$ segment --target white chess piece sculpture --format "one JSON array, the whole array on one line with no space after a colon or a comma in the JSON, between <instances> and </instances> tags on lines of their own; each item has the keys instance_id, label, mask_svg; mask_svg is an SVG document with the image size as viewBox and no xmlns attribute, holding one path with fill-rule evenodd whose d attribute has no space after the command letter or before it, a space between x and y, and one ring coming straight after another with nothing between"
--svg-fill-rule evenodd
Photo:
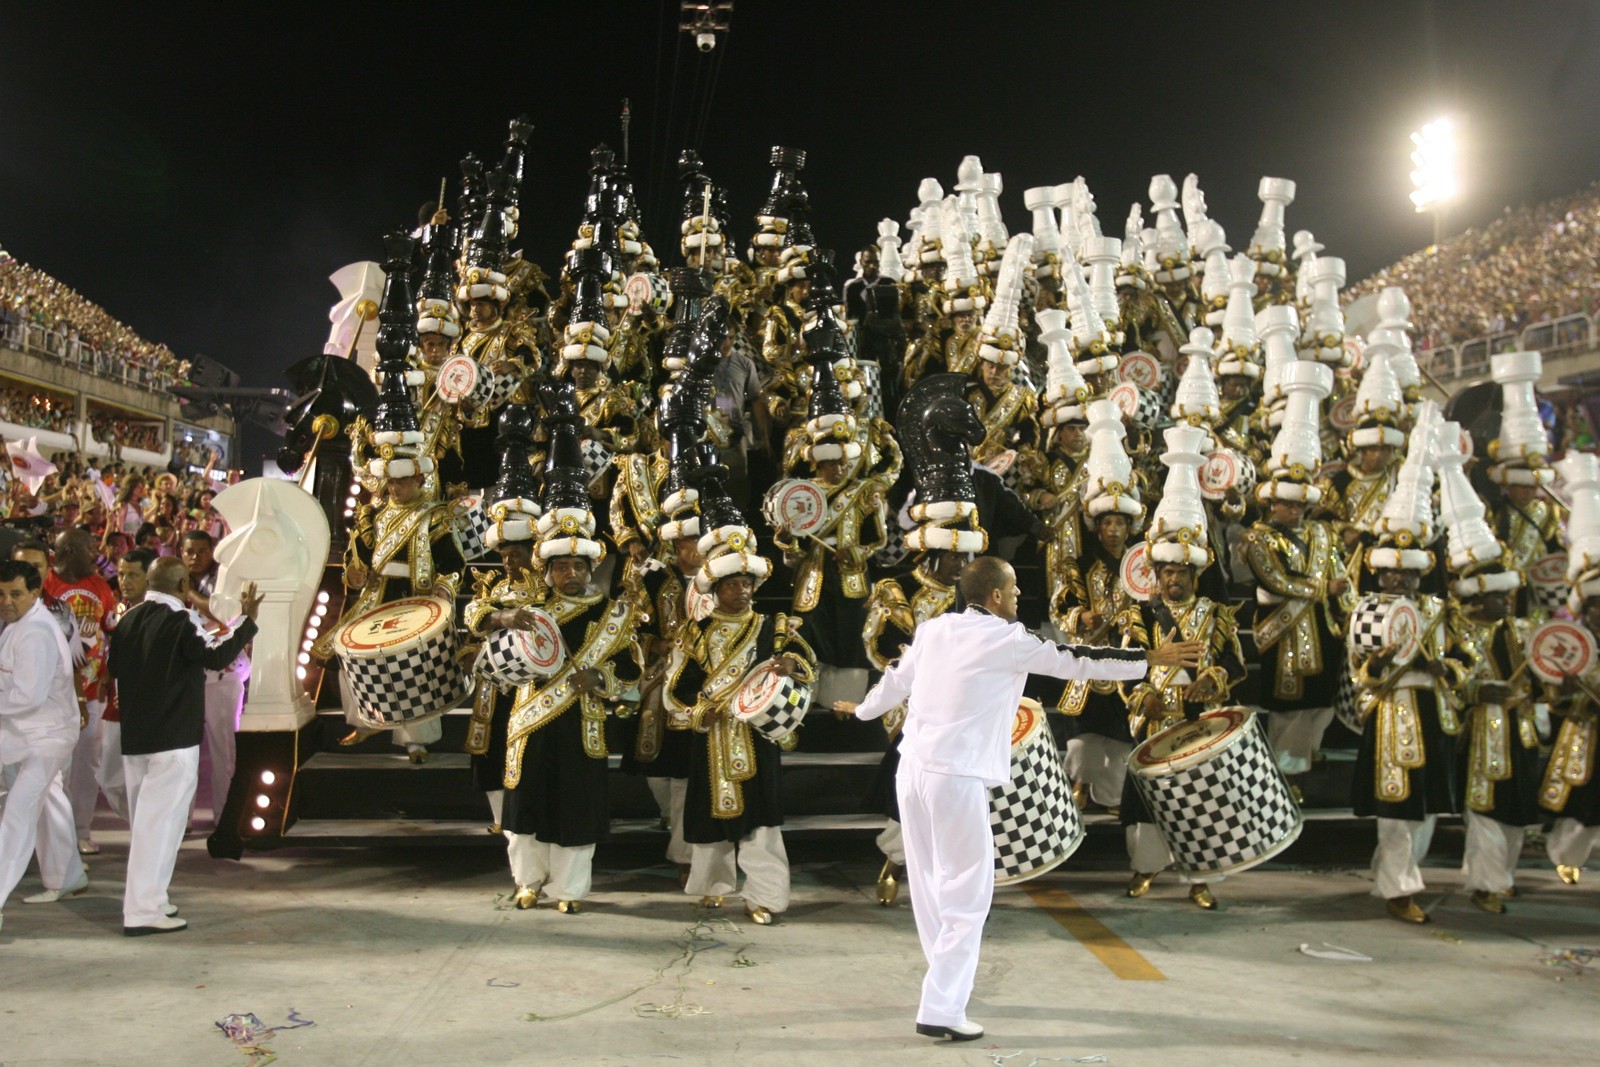
<instances>
[{"instance_id":1,"label":"white chess piece sculpture","mask_svg":"<svg viewBox=\"0 0 1600 1067\"><path fill-rule=\"evenodd\" d=\"M329 556L330 530L324 513L316 499L292 481L257 477L232 485L215 497L214 506L232 528L215 549L220 571L210 608L218 618L230 619L238 616L241 588L254 581L263 600L257 619L258 635L253 639L250 689L239 724L240 731L297 730L315 715L314 703L306 694L297 673L308 617L320 606L318 585Z\"/></svg>"},{"instance_id":2,"label":"white chess piece sculpture","mask_svg":"<svg viewBox=\"0 0 1600 1067\"><path fill-rule=\"evenodd\" d=\"M1060 229L1053 200L1054 186L1039 186L1025 190L1023 196L1025 206L1032 214L1032 231L1034 236L1037 265L1036 273L1042 277L1054 276L1054 263L1059 261L1062 243Z\"/></svg>"},{"instance_id":3,"label":"white chess piece sculpture","mask_svg":"<svg viewBox=\"0 0 1600 1067\"><path fill-rule=\"evenodd\" d=\"M1302 264L1302 275L1311 293L1309 310L1301 337L1299 348L1302 357L1336 365L1343 364L1348 358L1344 346L1344 315L1338 296L1346 281L1346 266L1343 258L1328 256L1311 256L1309 265Z\"/></svg>"},{"instance_id":4,"label":"white chess piece sculpture","mask_svg":"<svg viewBox=\"0 0 1600 1067\"><path fill-rule=\"evenodd\" d=\"M1190 272L1190 253L1188 240L1178 219L1178 188L1170 175L1163 174L1152 177L1148 190L1156 223L1155 253L1159 264L1158 280L1164 283L1186 279Z\"/></svg>"},{"instance_id":5,"label":"white chess piece sculpture","mask_svg":"<svg viewBox=\"0 0 1600 1067\"><path fill-rule=\"evenodd\" d=\"M1201 255L1196 232L1201 225L1209 221L1205 196L1200 187L1197 174L1189 173L1183 183L1181 198L1185 226L1194 243L1193 251L1197 256Z\"/></svg>"},{"instance_id":6,"label":"white chess piece sculpture","mask_svg":"<svg viewBox=\"0 0 1600 1067\"><path fill-rule=\"evenodd\" d=\"M1214 220L1207 219L1192 230L1195 252L1202 261L1202 274L1201 293L1206 306L1205 323L1214 329L1221 326L1229 292L1228 254L1231 250L1227 244L1224 228Z\"/></svg>"},{"instance_id":7,"label":"white chess piece sculpture","mask_svg":"<svg viewBox=\"0 0 1600 1067\"><path fill-rule=\"evenodd\" d=\"M1121 255L1121 241L1116 238L1095 235L1085 239L1081 252L1081 258L1087 268L1088 284L1091 296L1091 306L1105 324L1106 331L1115 335L1121 318L1121 310L1116 293L1116 271Z\"/></svg>"},{"instance_id":8,"label":"white chess piece sculpture","mask_svg":"<svg viewBox=\"0 0 1600 1067\"><path fill-rule=\"evenodd\" d=\"M1262 209L1257 228L1251 240L1250 255L1256 262L1261 273L1274 276L1282 272L1286 237L1284 221L1286 207L1294 201L1296 192L1295 182L1289 179L1262 177L1258 189L1258 196L1262 203ZM1269 259L1275 255L1277 262Z\"/></svg>"},{"instance_id":9,"label":"white chess piece sculpture","mask_svg":"<svg viewBox=\"0 0 1600 1067\"><path fill-rule=\"evenodd\" d=\"M385 278L382 268L375 262L356 262L341 268L328 277L340 294L340 300L329 311L331 329L324 347L324 355L354 358L365 369L370 371L377 365L376 328L361 329L362 323L375 320Z\"/></svg>"},{"instance_id":10,"label":"white chess piece sculpture","mask_svg":"<svg viewBox=\"0 0 1600 1067\"><path fill-rule=\"evenodd\" d=\"M905 267L899 252L900 238L898 233L899 227L892 219L886 218L878 222L879 273L882 278L890 282L898 283L905 279Z\"/></svg>"}]
</instances>

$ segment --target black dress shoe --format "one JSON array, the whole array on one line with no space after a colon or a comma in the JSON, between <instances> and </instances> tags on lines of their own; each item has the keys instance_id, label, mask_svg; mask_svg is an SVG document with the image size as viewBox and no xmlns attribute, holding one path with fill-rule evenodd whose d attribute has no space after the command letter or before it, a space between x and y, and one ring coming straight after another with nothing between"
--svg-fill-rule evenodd
<instances>
[{"instance_id":1,"label":"black dress shoe","mask_svg":"<svg viewBox=\"0 0 1600 1067\"><path fill-rule=\"evenodd\" d=\"M984 1036L984 1030L980 1025L970 1022L955 1026L916 1023L916 1031L919 1035L937 1038L948 1038L953 1041L966 1041L975 1040Z\"/></svg>"}]
</instances>

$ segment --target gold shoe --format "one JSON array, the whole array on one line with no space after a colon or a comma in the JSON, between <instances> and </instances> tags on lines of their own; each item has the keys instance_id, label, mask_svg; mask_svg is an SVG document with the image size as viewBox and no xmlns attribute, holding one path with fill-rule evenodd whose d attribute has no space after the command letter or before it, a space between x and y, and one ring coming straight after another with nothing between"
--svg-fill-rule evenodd
<instances>
[{"instance_id":1,"label":"gold shoe","mask_svg":"<svg viewBox=\"0 0 1600 1067\"><path fill-rule=\"evenodd\" d=\"M1128 897L1136 898L1144 896L1149 890L1156 877L1158 872L1145 873L1135 872L1128 885L1126 893Z\"/></svg>"},{"instance_id":2,"label":"gold shoe","mask_svg":"<svg viewBox=\"0 0 1600 1067\"><path fill-rule=\"evenodd\" d=\"M535 908L539 899L540 893L539 887L533 886L519 886L512 899L516 908L520 910L531 910Z\"/></svg>"},{"instance_id":3,"label":"gold shoe","mask_svg":"<svg viewBox=\"0 0 1600 1067\"><path fill-rule=\"evenodd\" d=\"M1414 901L1409 895L1386 900L1386 907L1389 915L1398 920L1409 923L1424 924L1431 921L1429 916Z\"/></svg>"},{"instance_id":4,"label":"gold shoe","mask_svg":"<svg viewBox=\"0 0 1600 1067\"><path fill-rule=\"evenodd\" d=\"M503 827L501 823L493 823L487 828L487 832L491 835L500 835L503 831Z\"/></svg>"},{"instance_id":5,"label":"gold shoe","mask_svg":"<svg viewBox=\"0 0 1600 1067\"><path fill-rule=\"evenodd\" d=\"M407 753L408 758L413 765L418 765L426 763L429 757L429 753L427 749L423 748L409 749Z\"/></svg>"},{"instance_id":6,"label":"gold shoe","mask_svg":"<svg viewBox=\"0 0 1600 1067\"><path fill-rule=\"evenodd\" d=\"M1571 885L1577 885L1580 879L1581 868L1575 866L1563 865L1556 865L1556 871L1557 875L1564 884Z\"/></svg>"},{"instance_id":7,"label":"gold shoe","mask_svg":"<svg viewBox=\"0 0 1600 1067\"><path fill-rule=\"evenodd\" d=\"M1114 806L1109 806L1104 809L1106 814L1115 818L1120 817L1120 806L1112 805Z\"/></svg>"},{"instance_id":8,"label":"gold shoe","mask_svg":"<svg viewBox=\"0 0 1600 1067\"><path fill-rule=\"evenodd\" d=\"M746 916L757 925L769 926L775 924L777 920L776 916L767 908L759 906L752 908L746 905L745 912Z\"/></svg>"},{"instance_id":9,"label":"gold shoe","mask_svg":"<svg viewBox=\"0 0 1600 1067\"><path fill-rule=\"evenodd\" d=\"M1305 802L1303 793L1299 785L1294 780L1287 780L1286 782L1290 794L1296 804L1303 807Z\"/></svg>"},{"instance_id":10,"label":"gold shoe","mask_svg":"<svg viewBox=\"0 0 1600 1067\"><path fill-rule=\"evenodd\" d=\"M1081 812L1087 809L1090 802L1090 792L1087 783L1079 782L1072 787L1072 800L1075 807Z\"/></svg>"},{"instance_id":11,"label":"gold shoe","mask_svg":"<svg viewBox=\"0 0 1600 1067\"><path fill-rule=\"evenodd\" d=\"M1506 890L1499 893L1500 898L1508 900L1515 899L1519 896L1519 892L1516 886L1512 886Z\"/></svg>"},{"instance_id":12,"label":"gold shoe","mask_svg":"<svg viewBox=\"0 0 1600 1067\"><path fill-rule=\"evenodd\" d=\"M703 908L714 909L721 908L724 903L724 897L719 895L705 896L701 898L699 906Z\"/></svg>"},{"instance_id":13,"label":"gold shoe","mask_svg":"<svg viewBox=\"0 0 1600 1067\"><path fill-rule=\"evenodd\" d=\"M886 861L878 877L876 885L877 901L881 906L888 907L893 905L896 901L898 896L899 884L897 879L898 865L891 861Z\"/></svg>"},{"instance_id":14,"label":"gold shoe","mask_svg":"<svg viewBox=\"0 0 1600 1067\"><path fill-rule=\"evenodd\" d=\"M566 914L577 914L581 912L581 902L576 900L560 900L557 904L557 909L559 913Z\"/></svg>"},{"instance_id":15,"label":"gold shoe","mask_svg":"<svg viewBox=\"0 0 1600 1067\"><path fill-rule=\"evenodd\" d=\"M1481 890L1472 892L1470 899L1473 905L1486 912L1494 914L1503 914L1506 910L1504 902L1499 894Z\"/></svg>"},{"instance_id":16,"label":"gold shoe","mask_svg":"<svg viewBox=\"0 0 1600 1067\"><path fill-rule=\"evenodd\" d=\"M351 732L339 740L339 744L346 747L359 744L374 736L381 731L358 727L351 730Z\"/></svg>"},{"instance_id":17,"label":"gold shoe","mask_svg":"<svg viewBox=\"0 0 1600 1067\"><path fill-rule=\"evenodd\" d=\"M1207 885L1202 883L1193 885L1189 891L1189 899L1197 906L1205 910L1214 910L1218 907L1217 902Z\"/></svg>"}]
</instances>

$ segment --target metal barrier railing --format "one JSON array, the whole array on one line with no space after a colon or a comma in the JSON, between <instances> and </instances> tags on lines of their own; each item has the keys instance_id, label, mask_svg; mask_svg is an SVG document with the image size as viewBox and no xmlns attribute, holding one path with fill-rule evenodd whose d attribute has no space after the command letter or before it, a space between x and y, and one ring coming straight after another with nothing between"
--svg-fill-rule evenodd
<instances>
[{"instance_id":1,"label":"metal barrier railing","mask_svg":"<svg viewBox=\"0 0 1600 1067\"><path fill-rule=\"evenodd\" d=\"M4 323L0 336L6 347L51 359L99 378L154 393L166 392L177 382L173 375L160 369L143 366L94 348L75 338L70 339L58 332L35 324L19 322Z\"/></svg>"},{"instance_id":2,"label":"metal barrier railing","mask_svg":"<svg viewBox=\"0 0 1600 1067\"><path fill-rule=\"evenodd\" d=\"M1584 313L1576 313L1529 325L1520 331L1505 331L1416 352L1420 364L1439 380L1448 380L1483 376L1489 374L1489 357L1502 352L1516 350L1536 350L1541 352L1547 362L1600 348L1594 317Z\"/></svg>"}]
</instances>

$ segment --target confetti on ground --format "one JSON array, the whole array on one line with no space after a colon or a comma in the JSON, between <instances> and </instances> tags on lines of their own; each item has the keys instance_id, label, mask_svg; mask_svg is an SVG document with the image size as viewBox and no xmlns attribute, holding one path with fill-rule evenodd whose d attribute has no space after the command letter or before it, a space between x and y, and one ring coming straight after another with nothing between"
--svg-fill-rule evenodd
<instances>
[{"instance_id":1,"label":"confetti on ground","mask_svg":"<svg viewBox=\"0 0 1600 1067\"><path fill-rule=\"evenodd\" d=\"M1453 934L1440 930L1435 930L1432 936L1442 941L1453 944L1459 944L1463 943L1463 939Z\"/></svg>"},{"instance_id":2,"label":"confetti on ground","mask_svg":"<svg viewBox=\"0 0 1600 1067\"><path fill-rule=\"evenodd\" d=\"M1299 952L1310 957L1323 960L1357 962L1372 962L1373 958L1363 953L1324 942L1321 948L1314 948L1308 943L1302 943L1299 947Z\"/></svg>"},{"instance_id":3,"label":"confetti on ground","mask_svg":"<svg viewBox=\"0 0 1600 1067\"><path fill-rule=\"evenodd\" d=\"M1547 967L1561 967L1579 975L1589 973L1600 967L1595 962L1600 956L1600 949L1583 947L1570 947L1539 955L1537 959Z\"/></svg>"},{"instance_id":4,"label":"confetti on ground","mask_svg":"<svg viewBox=\"0 0 1600 1067\"><path fill-rule=\"evenodd\" d=\"M1042 1063L1095 1064L1104 1064L1109 1062L1107 1054L1095 1054L1083 1057L1047 1057L1035 1056L1024 1063L1013 1065L1009 1062L1019 1057L1030 1054L1025 1050L1003 1055L996 1052L987 1053L992 1062L999 1067L1034 1067Z\"/></svg>"},{"instance_id":5,"label":"confetti on ground","mask_svg":"<svg viewBox=\"0 0 1600 1067\"><path fill-rule=\"evenodd\" d=\"M263 1067L276 1061L276 1054L263 1046L279 1031L297 1029L316 1025L314 1021L305 1018L292 1008L288 1011L287 1022L270 1028L253 1013L233 1013L215 1021L214 1025L225 1034L248 1059L248 1067Z\"/></svg>"},{"instance_id":6,"label":"confetti on ground","mask_svg":"<svg viewBox=\"0 0 1600 1067\"><path fill-rule=\"evenodd\" d=\"M497 988L519 988L521 983L516 981L505 981L495 978L491 978L487 980L487 986Z\"/></svg>"}]
</instances>

